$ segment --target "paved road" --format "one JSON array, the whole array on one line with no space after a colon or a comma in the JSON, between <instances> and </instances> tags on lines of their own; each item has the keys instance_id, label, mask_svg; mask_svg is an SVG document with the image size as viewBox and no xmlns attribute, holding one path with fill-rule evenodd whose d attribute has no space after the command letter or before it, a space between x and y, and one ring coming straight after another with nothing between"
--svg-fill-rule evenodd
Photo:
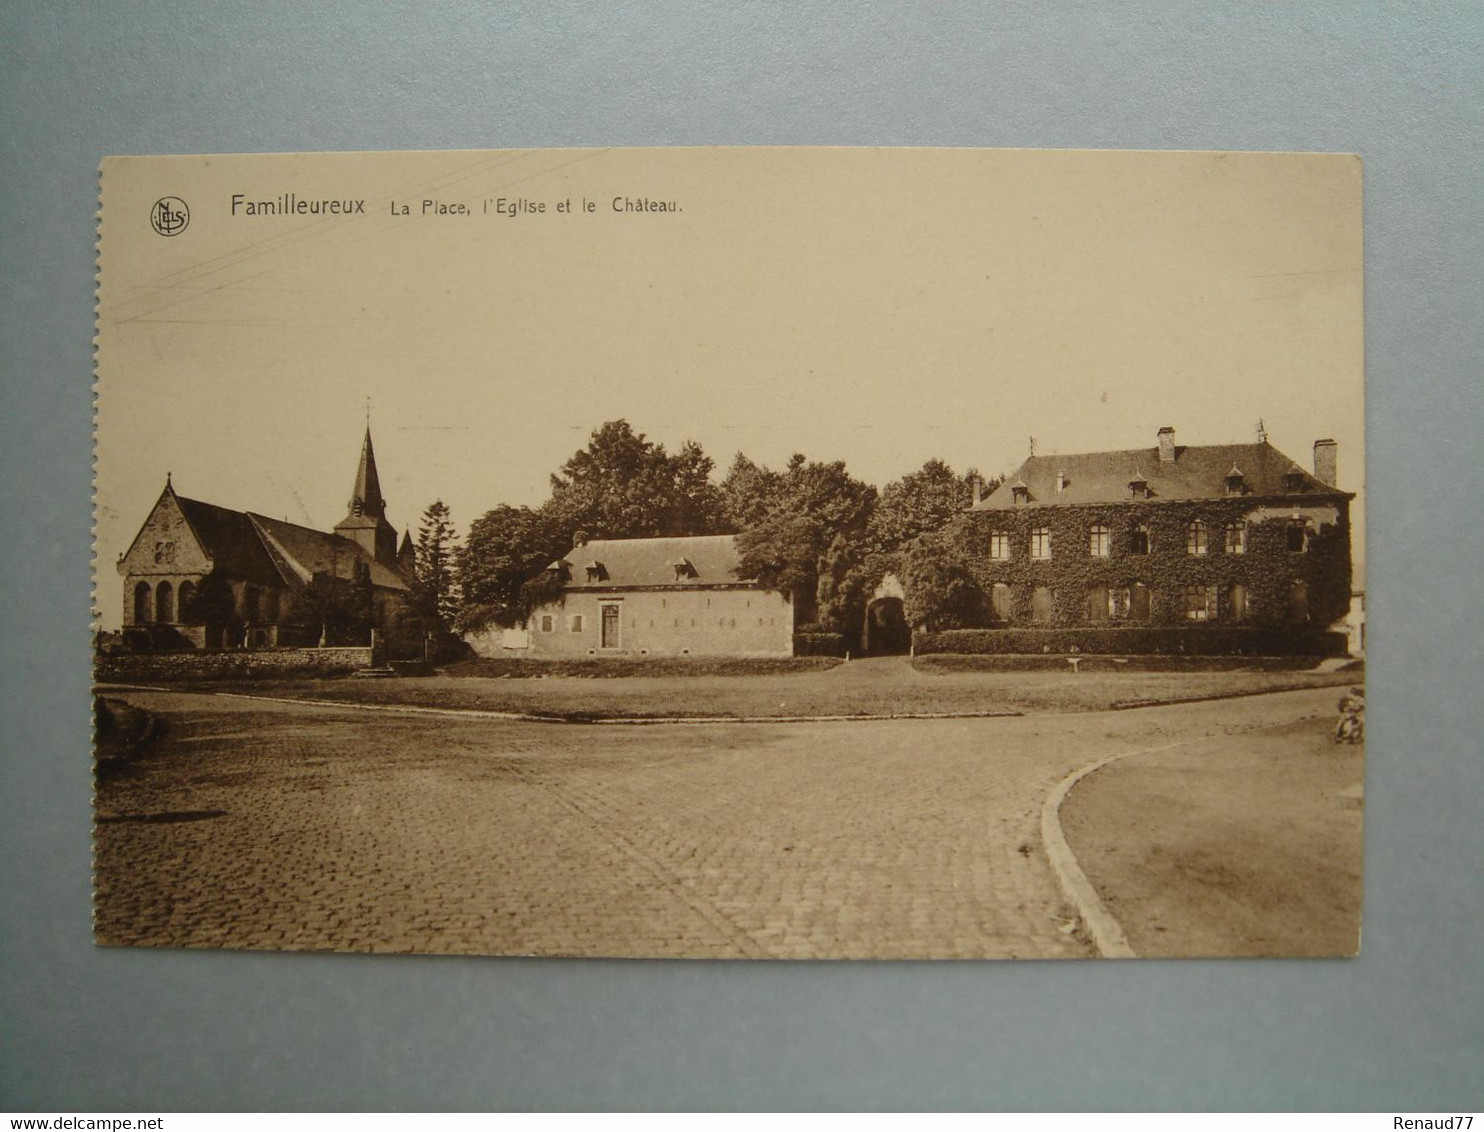
<instances>
[{"instance_id":1,"label":"paved road","mask_svg":"<svg viewBox=\"0 0 1484 1132\"><path fill-rule=\"evenodd\" d=\"M997 719L755 725L663 725L629 728L421 718L175 692L129 694L162 720L160 735L126 772L99 783L96 855L96 932L104 944L604 956L789 957L1076 957L1091 953L1062 901L1039 842L1041 800L1068 771L1107 752L1327 713L1334 695L1326 690L1127 712Z\"/></svg>"}]
</instances>

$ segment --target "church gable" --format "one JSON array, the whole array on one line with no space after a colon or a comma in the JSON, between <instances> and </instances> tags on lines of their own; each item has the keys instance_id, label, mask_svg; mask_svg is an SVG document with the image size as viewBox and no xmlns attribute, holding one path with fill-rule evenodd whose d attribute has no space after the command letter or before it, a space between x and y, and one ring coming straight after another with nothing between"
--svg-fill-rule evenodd
<instances>
[{"instance_id":1,"label":"church gable","mask_svg":"<svg viewBox=\"0 0 1484 1132\"><path fill-rule=\"evenodd\" d=\"M214 563L191 526L175 493L167 486L128 550L119 562L119 572L127 576L182 574L206 574Z\"/></svg>"}]
</instances>

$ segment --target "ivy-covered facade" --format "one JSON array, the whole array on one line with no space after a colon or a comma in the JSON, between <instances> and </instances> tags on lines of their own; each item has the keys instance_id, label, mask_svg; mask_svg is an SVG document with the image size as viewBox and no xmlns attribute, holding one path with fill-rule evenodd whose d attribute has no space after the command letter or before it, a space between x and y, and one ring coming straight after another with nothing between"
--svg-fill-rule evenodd
<instances>
[{"instance_id":1,"label":"ivy-covered facade","mask_svg":"<svg viewBox=\"0 0 1484 1132\"><path fill-rule=\"evenodd\" d=\"M984 628L1025 629L1172 627L1199 633L1213 628L1262 630L1263 640L1302 640L1346 617L1351 589L1350 494L1335 487L1337 451L1332 440L1315 443L1315 468L1306 470L1262 439L1256 444L1186 447L1175 445L1173 429L1162 429L1156 448L1059 456L1032 456L987 498L974 504L959 539L980 596Z\"/></svg>"}]
</instances>

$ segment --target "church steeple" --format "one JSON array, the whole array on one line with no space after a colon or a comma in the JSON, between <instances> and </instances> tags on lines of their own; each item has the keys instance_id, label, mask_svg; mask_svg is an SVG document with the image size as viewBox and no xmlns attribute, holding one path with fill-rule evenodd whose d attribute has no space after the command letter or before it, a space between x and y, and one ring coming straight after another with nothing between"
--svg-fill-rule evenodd
<instances>
[{"instance_id":1,"label":"church steeple","mask_svg":"<svg viewBox=\"0 0 1484 1132\"><path fill-rule=\"evenodd\" d=\"M349 507L349 517L365 516L385 519L385 501L381 493L372 440L368 424L365 434L358 468Z\"/></svg>"},{"instance_id":2,"label":"church steeple","mask_svg":"<svg viewBox=\"0 0 1484 1132\"><path fill-rule=\"evenodd\" d=\"M357 543L376 560L389 565L395 561L397 552L396 533L385 517L386 502L381 491L368 421L347 515L335 528L336 533Z\"/></svg>"}]
</instances>

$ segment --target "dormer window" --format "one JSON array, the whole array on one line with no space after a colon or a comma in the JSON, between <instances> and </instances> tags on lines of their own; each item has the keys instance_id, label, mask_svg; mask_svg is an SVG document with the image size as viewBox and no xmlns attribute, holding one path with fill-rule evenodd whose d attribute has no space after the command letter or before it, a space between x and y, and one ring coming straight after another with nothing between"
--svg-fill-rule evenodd
<instances>
[{"instance_id":1,"label":"dormer window","mask_svg":"<svg viewBox=\"0 0 1484 1132\"><path fill-rule=\"evenodd\" d=\"M603 564L596 560L592 560L585 565L586 580L590 583L604 581L607 577L607 572Z\"/></svg>"},{"instance_id":2,"label":"dormer window","mask_svg":"<svg viewBox=\"0 0 1484 1132\"><path fill-rule=\"evenodd\" d=\"M1027 485L1023 481L1019 481L1011 487L1014 505L1026 505L1029 501L1029 490Z\"/></svg>"},{"instance_id":3,"label":"dormer window","mask_svg":"<svg viewBox=\"0 0 1484 1132\"><path fill-rule=\"evenodd\" d=\"M1128 482L1128 487L1131 499L1148 499L1150 495L1148 483L1146 479L1137 476Z\"/></svg>"},{"instance_id":4,"label":"dormer window","mask_svg":"<svg viewBox=\"0 0 1484 1132\"><path fill-rule=\"evenodd\" d=\"M1225 478L1226 491L1228 495L1243 495L1246 490L1244 473L1234 464Z\"/></svg>"},{"instance_id":5,"label":"dormer window","mask_svg":"<svg viewBox=\"0 0 1484 1132\"><path fill-rule=\"evenodd\" d=\"M698 571L688 558L679 558L669 563L674 571L674 577L677 582L687 579L698 577Z\"/></svg>"},{"instance_id":6,"label":"dormer window","mask_svg":"<svg viewBox=\"0 0 1484 1132\"><path fill-rule=\"evenodd\" d=\"M1285 491L1289 493L1295 493L1302 492L1305 488L1306 476L1301 470L1294 466L1284 477Z\"/></svg>"}]
</instances>

